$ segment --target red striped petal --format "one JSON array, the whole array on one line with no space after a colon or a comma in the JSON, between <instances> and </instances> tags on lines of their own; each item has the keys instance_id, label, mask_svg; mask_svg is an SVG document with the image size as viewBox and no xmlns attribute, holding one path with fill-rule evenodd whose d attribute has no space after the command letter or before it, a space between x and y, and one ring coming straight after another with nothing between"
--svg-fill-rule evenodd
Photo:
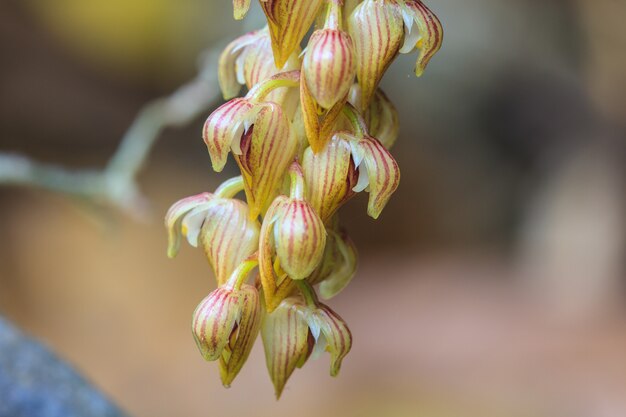
<instances>
[{"instance_id":1,"label":"red striped petal","mask_svg":"<svg viewBox=\"0 0 626 417\"><path fill-rule=\"evenodd\" d=\"M261 330L261 334L264 346L267 368L275 388L276 398L280 397L287 381L293 372L308 352L308 342L309 328L303 316L299 299L291 298L282 302L274 312L264 315Z\"/></svg>"},{"instance_id":2,"label":"red striped petal","mask_svg":"<svg viewBox=\"0 0 626 417\"><path fill-rule=\"evenodd\" d=\"M391 4L385 1L373 0L365 0L355 8L349 19L349 31L355 46L355 50L357 69L357 77L362 90L364 106L369 103L380 81L401 47L404 33L404 26L402 16L399 10Z\"/></svg>"},{"instance_id":3,"label":"red striped petal","mask_svg":"<svg viewBox=\"0 0 626 417\"><path fill-rule=\"evenodd\" d=\"M180 249L180 245L182 238L186 233L184 235L182 228L182 222L186 215L198 207L206 207L207 203L213 198L213 195L209 193L200 194L185 198L180 200L171 206L165 217L165 225L168 232L168 257L172 258L176 256Z\"/></svg>"},{"instance_id":4,"label":"red striped petal","mask_svg":"<svg viewBox=\"0 0 626 417\"><path fill-rule=\"evenodd\" d=\"M316 154L310 148L305 151L302 164L308 193L308 200L324 222L327 223L338 209L355 194L352 189L356 184L357 175L351 159L351 149L349 143L335 135L323 150Z\"/></svg>"},{"instance_id":5,"label":"red striped petal","mask_svg":"<svg viewBox=\"0 0 626 417\"><path fill-rule=\"evenodd\" d=\"M246 119L254 106L247 99L238 98L230 101L221 106L210 115L205 123L203 130L203 137L204 141L207 146L212 163L213 168L216 172L220 172L226 163L228 154L234 141L239 141L243 133Z\"/></svg>"},{"instance_id":6,"label":"red striped petal","mask_svg":"<svg viewBox=\"0 0 626 417\"><path fill-rule=\"evenodd\" d=\"M409 47L414 46L418 47L420 51L416 64L415 72L418 77L422 75L426 67L434 55L440 50L443 40L443 29L440 21L434 13L419 0L405 0L404 6L401 6L404 14L405 12L411 20L412 19L416 28L407 28L407 30L417 30L419 34L417 45L406 45Z\"/></svg>"},{"instance_id":7,"label":"red striped petal","mask_svg":"<svg viewBox=\"0 0 626 417\"><path fill-rule=\"evenodd\" d=\"M291 54L299 47L302 40L315 20L319 10L324 2L323 0L261 0L260 4L267 17L273 48L276 67L281 68L285 65Z\"/></svg>"}]
</instances>

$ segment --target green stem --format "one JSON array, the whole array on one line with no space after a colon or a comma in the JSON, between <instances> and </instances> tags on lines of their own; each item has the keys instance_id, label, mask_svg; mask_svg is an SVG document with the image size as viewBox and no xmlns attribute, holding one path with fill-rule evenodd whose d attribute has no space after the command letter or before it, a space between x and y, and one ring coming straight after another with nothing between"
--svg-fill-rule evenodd
<instances>
[{"instance_id":1,"label":"green stem","mask_svg":"<svg viewBox=\"0 0 626 417\"><path fill-rule=\"evenodd\" d=\"M252 270L258 266L258 255L254 254L239 265L231 275L226 284L228 286L235 290L239 290L243 284L247 279L249 274Z\"/></svg>"},{"instance_id":2,"label":"green stem","mask_svg":"<svg viewBox=\"0 0 626 417\"><path fill-rule=\"evenodd\" d=\"M244 181L242 176L237 176L222 183L217 189L214 194L216 197L221 198L229 199L234 197L235 195L244 190Z\"/></svg>"},{"instance_id":3,"label":"green stem","mask_svg":"<svg viewBox=\"0 0 626 417\"><path fill-rule=\"evenodd\" d=\"M277 88L285 87L290 88L299 87L300 83L300 71L295 70L293 71L285 72L277 74L274 76L263 82L258 84L249 91L246 97L251 101L256 102L262 102L266 97L269 94Z\"/></svg>"}]
</instances>

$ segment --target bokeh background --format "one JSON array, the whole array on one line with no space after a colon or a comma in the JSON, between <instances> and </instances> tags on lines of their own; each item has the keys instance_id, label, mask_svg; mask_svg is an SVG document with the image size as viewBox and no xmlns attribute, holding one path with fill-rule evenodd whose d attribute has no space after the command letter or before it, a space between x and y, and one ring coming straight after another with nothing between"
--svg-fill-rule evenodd
<instances>
[{"instance_id":1,"label":"bokeh background","mask_svg":"<svg viewBox=\"0 0 626 417\"><path fill-rule=\"evenodd\" d=\"M588 417L623 417L626 413L626 167L626 3L615 0L474 0L431 0L428 4L440 16L446 31L444 46L421 80L411 75L415 56L401 56L386 76L382 86L400 110L402 135L394 150L403 172L402 185L377 223L366 217L364 197L355 199L344 209L343 220L361 252L360 270L349 289L328 303L351 325L355 343L338 379L328 378L328 357L295 372L280 402L275 401L259 343L231 390L219 385L217 366L202 361L189 332L190 313L215 284L201 252L185 247L174 262L165 257L166 237L161 218L171 203L182 197L212 189L236 170L232 164L221 177L213 173L200 134L203 118L163 133L139 180L152 205L151 215L139 221L117 211L51 193L23 188L0 188L0 312L67 359L132 416L269 416ZM214 49L261 22L257 8L246 22L233 22L228 0L3 0L0 4L0 150L23 153L42 161L78 168L103 166L141 107L150 100L169 93L195 75L202 50Z\"/></svg>"}]
</instances>

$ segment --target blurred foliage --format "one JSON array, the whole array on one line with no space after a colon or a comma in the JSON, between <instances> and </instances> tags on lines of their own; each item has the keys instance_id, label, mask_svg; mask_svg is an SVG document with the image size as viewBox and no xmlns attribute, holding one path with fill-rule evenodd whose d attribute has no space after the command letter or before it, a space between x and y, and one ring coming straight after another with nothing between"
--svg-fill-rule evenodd
<instances>
[{"instance_id":1,"label":"blurred foliage","mask_svg":"<svg viewBox=\"0 0 626 417\"><path fill-rule=\"evenodd\" d=\"M172 1L168 0L24 0L25 4L48 30L72 51L104 72L113 72L117 75L128 74L135 79L149 74L159 80L172 81L190 75L198 53L214 40L237 32L237 24L232 23L229 8L216 6L213 1L191 0Z\"/></svg>"}]
</instances>

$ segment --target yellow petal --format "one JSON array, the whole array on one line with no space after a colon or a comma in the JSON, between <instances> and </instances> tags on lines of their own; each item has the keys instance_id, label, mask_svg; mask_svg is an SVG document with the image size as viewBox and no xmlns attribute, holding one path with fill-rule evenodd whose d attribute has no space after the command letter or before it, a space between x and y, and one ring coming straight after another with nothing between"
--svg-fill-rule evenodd
<instances>
[{"instance_id":1,"label":"yellow petal","mask_svg":"<svg viewBox=\"0 0 626 417\"><path fill-rule=\"evenodd\" d=\"M247 204L237 199L215 199L206 212L206 216L200 236L205 253L214 271L219 286L224 284L238 266L258 249L258 242L260 231L260 225L258 221L249 217L249 210Z\"/></svg>"},{"instance_id":2,"label":"yellow petal","mask_svg":"<svg viewBox=\"0 0 626 417\"><path fill-rule=\"evenodd\" d=\"M302 40L315 20L319 10L324 2L323 0L261 0L260 4L267 18L271 36L275 62L277 68L282 68L295 50L299 47Z\"/></svg>"},{"instance_id":3,"label":"yellow petal","mask_svg":"<svg viewBox=\"0 0 626 417\"><path fill-rule=\"evenodd\" d=\"M221 172L227 160L227 157L233 145L238 146L241 136L244 132L245 122L247 118L254 106L246 99L238 98L230 101L221 106L210 115L205 123L203 130L203 137L204 141L207 146L212 163L213 169L217 172Z\"/></svg>"},{"instance_id":4,"label":"yellow petal","mask_svg":"<svg viewBox=\"0 0 626 417\"><path fill-rule=\"evenodd\" d=\"M229 387L242 368L248 358L260 329L262 313L258 291L254 286L243 284L240 290L240 294L242 298L242 303L241 318L238 324L234 341L231 339L231 344L226 347L228 354L224 355L220 358L220 373L223 385Z\"/></svg>"},{"instance_id":5,"label":"yellow petal","mask_svg":"<svg viewBox=\"0 0 626 417\"><path fill-rule=\"evenodd\" d=\"M354 9L349 19L349 32L354 42L357 67L357 77L362 90L364 106L369 103L381 79L401 47L404 34L404 25L401 13L394 5L386 1L374 0L365 0Z\"/></svg>"},{"instance_id":6,"label":"yellow petal","mask_svg":"<svg viewBox=\"0 0 626 417\"><path fill-rule=\"evenodd\" d=\"M256 218L271 202L276 195L289 165L293 161L297 147L297 141L292 133L289 121L279 105L274 103L265 103L260 110L253 125L241 140L241 155L234 156L242 172L247 200L250 207L250 218Z\"/></svg>"},{"instance_id":7,"label":"yellow petal","mask_svg":"<svg viewBox=\"0 0 626 417\"><path fill-rule=\"evenodd\" d=\"M243 300L238 291L228 288L218 288L207 296L198 306L193 315L192 328L193 336L200 351L205 360L212 361L219 359L225 346L229 343L231 335L236 323L240 316Z\"/></svg>"},{"instance_id":8,"label":"yellow petal","mask_svg":"<svg viewBox=\"0 0 626 417\"><path fill-rule=\"evenodd\" d=\"M305 151L302 164L308 193L308 200L324 222L328 222L336 211L340 207L355 194L352 189L356 184L357 177L355 167L351 160L351 147L346 141L334 136L324 149L316 154L310 148Z\"/></svg>"},{"instance_id":9,"label":"yellow petal","mask_svg":"<svg viewBox=\"0 0 626 417\"><path fill-rule=\"evenodd\" d=\"M264 314L262 322L261 333L264 346L267 368L275 388L276 397L279 398L287 381L298 365L302 363L302 358L307 355L309 330L308 325L299 309L298 300L286 299L270 314Z\"/></svg>"},{"instance_id":10,"label":"yellow petal","mask_svg":"<svg viewBox=\"0 0 626 417\"><path fill-rule=\"evenodd\" d=\"M326 243L326 231L323 223L311 205L304 200L290 199L284 203L279 211L279 216L275 224L276 250L281 266L291 279L299 280L308 277L321 261Z\"/></svg>"},{"instance_id":11,"label":"yellow petal","mask_svg":"<svg viewBox=\"0 0 626 417\"><path fill-rule=\"evenodd\" d=\"M322 108L329 109L346 96L353 82L356 71L352 41L349 35L341 30L329 29L322 29L314 32L309 41L303 63L304 78L313 97Z\"/></svg>"}]
</instances>

